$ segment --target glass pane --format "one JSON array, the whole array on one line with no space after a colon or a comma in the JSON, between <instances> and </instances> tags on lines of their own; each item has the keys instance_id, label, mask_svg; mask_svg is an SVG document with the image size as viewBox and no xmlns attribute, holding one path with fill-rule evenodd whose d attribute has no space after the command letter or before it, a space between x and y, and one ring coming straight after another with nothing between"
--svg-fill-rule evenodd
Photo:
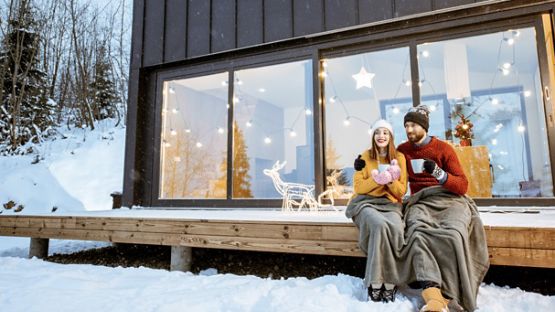
<instances>
[{"instance_id":1,"label":"glass pane","mask_svg":"<svg viewBox=\"0 0 555 312\"><path fill-rule=\"evenodd\" d=\"M473 37L423 44L418 46L418 54L422 101L431 98L443 99L443 104L438 101L437 106L443 106L448 113L445 117L445 128L430 130L431 135L443 136L454 143L470 180L469 195L476 197L553 197L553 190L540 78L536 44L536 34L534 28L522 28Z\"/></svg>"},{"instance_id":2,"label":"glass pane","mask_svg":"<svg viewBox=\"0 0 555 312\"><path fill-rule=\"evenodd\" d=\"M263 170L272 168L276 161L286 161L285 167L278 171L283 182L293 182L314 185L314 160L312 107L313 103L312 68L311 60L235 71L234 95L233 198L280 198L271 178L264 174Z\"/></svg>"},{"instance_id":3,"label":"glass pane","mask_svg":"<svg viewBox=\"0 0 555 312\"><path fill-rule=\"evenodd\" d=\"M161 148L160 192L159 197L165 199L179 199L226 198L227 178L227 104L228 88L225 82L229 76L226 72L202 77L168 81L163 83L163 98Z\"/></svg>"},{"instance_id":4,"label":"glass pane","mask_svg":"<svg viewBox=\"0 0 555 312\"><path fill-rule=\"evenodd\" d=\"M365 53L342 57L327 59L323 61L324 71L322 75L324 80L325 110L325 156L327 187L334 185L340 196L336 194L333 198L348 198L352 192L353 162L357 155L369 147L371 138L369 132L371 126L377 119L384 118L391 122L394 127L395 144L399 144L405 137L403 122L404 113L412 106L410 75L409 49L404 47L395 49Z\"/></svg>"}]
</instances>

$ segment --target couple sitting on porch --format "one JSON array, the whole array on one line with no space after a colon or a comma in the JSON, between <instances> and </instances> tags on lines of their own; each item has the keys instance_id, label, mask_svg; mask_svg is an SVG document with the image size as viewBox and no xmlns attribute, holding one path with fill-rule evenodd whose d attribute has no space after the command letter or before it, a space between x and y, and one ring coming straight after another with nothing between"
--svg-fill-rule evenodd
<instances>
[{"instance_id":1,"label":"couple sitting on porch","mask_svg":"<svg viewBox=\"0 0 555 312\"><path fill-rule=\"evenodd\" d=\"M359 246L367 255L364 283L368 290L369 299L376 301L394 301L397 287L422 288L422 296L425 302L421 311L449 311L449 307L454 310L474 310L479 286L489 266L488 254L484 230L475 204L466 194L468 182L453 148L447 143L427 134L429 125L429 112L426 106L421 105L410 110L404 117L404 125L408 141L395 148L391 123L380 119L372 126L371 147L356 158L354 164L355 171L353 181L355 193L346 210L347 217L352 218L359 230ZM411 196L403 200L407 187L407 178L410 183Z\"/></svg>"}]
</instances>

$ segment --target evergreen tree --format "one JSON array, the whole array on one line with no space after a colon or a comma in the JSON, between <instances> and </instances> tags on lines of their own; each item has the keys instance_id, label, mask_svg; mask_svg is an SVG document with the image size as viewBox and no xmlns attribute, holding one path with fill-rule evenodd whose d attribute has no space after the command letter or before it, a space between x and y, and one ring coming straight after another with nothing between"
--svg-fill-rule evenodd
<instances>
[{"instance_id":1,"label":"evergreen tree","mask_svg":"<svg viewBox=\"0 0 555 312\"><path fill-rule=\"evenodd\" d=\"M96 56L94 80L90 86L92 90L93 102L93 115L95 120L99 120L116 117L117 111L116 105L115 103L118 98L115 88L114 81L110 80L111 72L111 66L109 62L105 47L101 46L98 50Z\"/></svg>"},{"instance_id":2,"label":"evergreen tree","mask_svg":"<svg viewBox=\"0 0 555 312\"><path fill-rule=\"evenodd\" d=\"M21 146L30 141L37 142L47 135L54 124L54 102L47 97L46 74L39 69L38 49L41 38L39 25L31 8L29 1L19 0L14 7L18 9L8 18L8 30L2 41L2 46L0 52L0 74L1 90L0 117L0 152L14 152Z\"/></svg>"},{"instance_id":3,"label":"evergreen tree","mask_svg":"<svg viewBox=\"0 0 555 312\"><path fill-rule=\"evenodd\" d=\"M242 132L239 128L236 122L234 122L233 130L234 146L233 168L232 173L232 182L233 198L251 198L253 197L251 189L250 177L249 173L250 167L244 136ZM220 166L221 176L216 182L215 185L215 194L225 194L227 182L227 159L225 156Z\"/></svg>"}]
</instances>

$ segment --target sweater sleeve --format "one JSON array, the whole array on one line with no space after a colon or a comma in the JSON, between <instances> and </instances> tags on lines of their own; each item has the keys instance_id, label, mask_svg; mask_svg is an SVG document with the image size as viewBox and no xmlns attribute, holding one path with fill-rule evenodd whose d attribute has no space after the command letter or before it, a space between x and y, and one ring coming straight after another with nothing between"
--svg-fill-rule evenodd
<instances>
[{"instance_id":1,"label":"sweater sleeve","mask_svg":"<svg viewBox=\"0 0 555 312\"><path fill-rule=\"evenodd\" d=\"M460 195L464 195L467 191L468 187L468 181L465 175L459 160L452 146L446 144L445 153L445 157L442 168L447 174L447 180L442 186L452 192Z\"/></svg>"},{"instance_id":2,"label":"sweater sleeve","mask_svg":"<svg viewBox=\"0 0 555 312\"><path fill-rule=\"evenodd\" d=\"M401 170L400 178L387 185L390 191L390 193L400 200L406 194L407 190L407 182L408 176L407 171L406 160L404 156L401 152L397 152L397 157L398 164Z\"/></svg>"},{"instance_id":3,"label":"sweater sleeve","mask_svg":"<svg viewBox=\"0 0 555 312\"><path fill-rule=\"evenodd\" d=\"M357 194L367 194L385 186L377 184L371 176L371 170L377 168L377 164L376 161L370 160L366 153L361 157L366 161L366 166L360 171L355 171L353 180L354 192Z\"/></svg>"}]
</instances>

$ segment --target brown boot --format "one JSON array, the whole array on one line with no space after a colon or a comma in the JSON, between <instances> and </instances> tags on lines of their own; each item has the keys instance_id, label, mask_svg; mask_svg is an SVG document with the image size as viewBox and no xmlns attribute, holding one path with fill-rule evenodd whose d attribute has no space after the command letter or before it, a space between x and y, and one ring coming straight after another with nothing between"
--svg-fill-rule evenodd
<instances>
[{"instance_id":1,"label":"brown boot","mask_svg":"<svg viewBox=\"0 0 555 312\"><path fill-rule=\"evenodd\" d=\"M436 312L449 312L448 305L450 300L445 299L442 295L440 289L436 287L430 287L422 290L422 296L426 303L421 309L421 312L425 311Z\"/></svg>"}]
</instances>

